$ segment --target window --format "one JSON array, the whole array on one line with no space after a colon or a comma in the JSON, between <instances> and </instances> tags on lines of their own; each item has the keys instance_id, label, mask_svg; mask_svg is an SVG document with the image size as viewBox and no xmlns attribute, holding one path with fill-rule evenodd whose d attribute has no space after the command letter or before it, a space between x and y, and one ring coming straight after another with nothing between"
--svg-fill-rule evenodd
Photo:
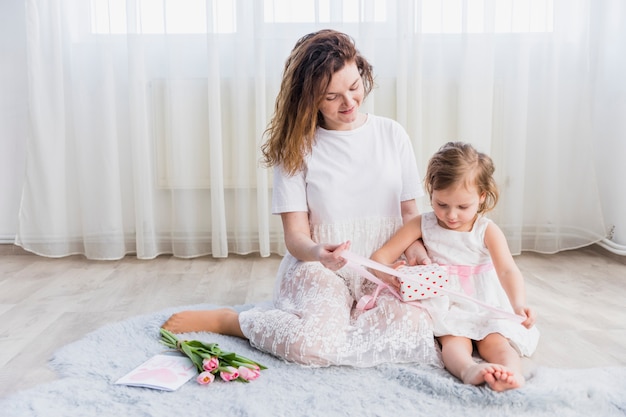
<instances>
[{"instance_id":1,"label":"window","mask_svg":"<svg viewBox=\"0 0 626 417\"><path fill-rule=\"evenodd\" d=\"M134 8L125 0L91 0L91 28L93 33L100 34L121 34L130 33L153 34L176 34L231 33L236 31L236 0L214 0L210 2L203 0L136 0ZM207 22L211 22L212 27L207 27ZM207 4L210 8L207 14Z\"/></svg>"},{"instance_id":2,"label":"window","mask_svg":"<svg viewBox=\"0 0 626 417\"><path fill-rule=\"evenodd\" d=\"M129 33L152 34L186 34L233 33L237 31L237 4L251 4L241 0L136 0L132 2L125 0L90 0L91 12L91 32L98 34L120 34ZM415 3L416 32L431 34L480 33L544 33L553 31L553 0L423 0ZM361 22L388 23L392 3L385 0L264 0L263 5L263 18L266 24L342 22L347 24Z\"/></svg>"},{"instance_id":3,"label":"window","mask_svg":"<svg viewBox=\"0 0 626 417\"><path fill-rule=\"evenodd\" d=\"M329 0L265 0L264 5L264 19L266 23L298 23L341 22L346 23L369 22L385 22L387 18L387 7L386 0L344 0L340 2Z\"/></svg>"},{"instance_id":4,"label":"window","mask_svg":"<svg viewBox=\"0 0 626 417\"><path fill-rule=\"evenodd\" d=\"M422 15L415 19L417 25L421 24L421 28L417 27L416 31L424 33L537 33L553 31L553 0L495 0L491 8L485 8L485 0L422 0L421 9L415 10Z\"/></svg>"},{"instance_id":5,"label":"window","mask_svg":"<svg viewBox=\"0 0 626 417\"><path fill-rule=\"evenodd\" d=\"M236 32L236 12L237 0L138 0L131 2L124 0L90 0L91 12L91 32L97 34L124 34L128 33L155 34L231 33ZM387 18L386 0L344 0L340 2L332 0L265 0L264 5L264 19L266 23L305 23L336 22L353 23L365 21L376 22L385 22ZM212 27L207 27L207 22L211 22ZM207 14L207 4L211 8Z\"/></svg>"}]
</instances>

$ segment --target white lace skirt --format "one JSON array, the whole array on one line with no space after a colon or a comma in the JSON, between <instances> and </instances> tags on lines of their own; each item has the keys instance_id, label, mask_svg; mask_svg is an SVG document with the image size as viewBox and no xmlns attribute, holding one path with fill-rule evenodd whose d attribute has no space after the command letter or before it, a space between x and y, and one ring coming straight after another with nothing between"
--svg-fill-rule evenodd
<instances>
[{"instance_id":1,"label":"white lace skirt","mask_svg":"<svg viewBox=\"0 0 626 417\"><path fill-rule=\"evenodd\" d=\"M370 293L374 287L345 268L337 273L327 269L318 262L300 262L287 253L281 264L274 303L271 308L257 307L240 314L241 329L254 347L289 361L311 366L348 365L362 367L374 366L383 363L415 363L441 366L440 353L434 339L430 317L425 310L403 303L384 290L378 298L376 307L365 312L354 309L356 300L364 293ZM385 241L397 225L391 225L390 229L380 237ZM342 241L331 238L323 241Z\"/></svg>"}]
</instances>

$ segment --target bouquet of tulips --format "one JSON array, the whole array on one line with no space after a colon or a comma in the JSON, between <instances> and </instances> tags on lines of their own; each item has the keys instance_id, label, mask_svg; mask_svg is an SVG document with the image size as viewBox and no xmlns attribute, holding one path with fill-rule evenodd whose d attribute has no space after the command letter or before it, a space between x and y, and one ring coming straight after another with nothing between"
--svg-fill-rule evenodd
<instances>
[{"instance_id":1,"label":"bouquet of tulips","mask_svg":"<svg viewBox=\"0 0 626 417\"><path fill-rule=\"evenodd\" d=\"M260 371L268 368L257 362L232 352L226 352L220 349L217 343L206 343L195 340L190 341L178 339L173 333L161 328L161 342L168 347L176 350L189 357L198 370L199 374L196 379L199 384L208 384L214 381L217 374L223 381L232 381L236 380L246 382L256 379L260 376Z\"/></svg>"}]
</instances>

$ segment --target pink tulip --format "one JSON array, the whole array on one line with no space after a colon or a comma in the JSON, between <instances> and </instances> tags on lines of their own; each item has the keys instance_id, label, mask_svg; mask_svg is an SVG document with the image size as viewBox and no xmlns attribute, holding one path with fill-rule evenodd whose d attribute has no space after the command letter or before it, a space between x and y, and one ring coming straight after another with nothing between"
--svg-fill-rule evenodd
<instances>
[{"instance_id":1,"label":"pink tulip","mask_svg":"<svg viewBox=\"0 0 626 417\"><path fill-rule=\"evenodd\" d=\"M196 379L199 384L205 385L210 383L214 381L215 376L211 373L207 371L206 371L199 374Z\"/></svg>"},{"instance_id":2,"label":"pink tulip","mask_svg":"<svg viewBox=\"0 0 626 417\"><path fill-rule=\"evenodd\" d=\"M252 369L244 366L240 366L238 369L240 377L248 381L251 381L257 379L260 375L260 370L256 369Z\"/></svg>"},{"instance_id":3,"label":"pink tulip","mask_svg":"<svg viewBox=\"0 0 626 417\"><path fill-rule=\"evenodd\" d=\"M235 368L231 366L229 366L223 369L220 373L220 377L225 381L230 381L235 380L240 377L239 371Z\"/></svg>"},{"instance_id":4,"label":"pink tulip","mask_svg":"<svg viewBox=\"0 0 626 417\"><path fill-rule=\"evenodd\" d=\"M213 356L214 357L203 359L203 369L210 372L215 370L217 369L219 365L219 361L217 357Z\"/></svg>"}]
</instances>

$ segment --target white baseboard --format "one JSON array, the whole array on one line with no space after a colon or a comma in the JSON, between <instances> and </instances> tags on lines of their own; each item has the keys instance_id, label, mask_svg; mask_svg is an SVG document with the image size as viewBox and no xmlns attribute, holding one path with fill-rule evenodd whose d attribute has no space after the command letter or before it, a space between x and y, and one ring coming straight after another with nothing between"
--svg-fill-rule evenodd
<instances>
[{"instance_id":1,"label":"white baseboard","mask_svg":"<svg viewBox=\"0 0 626 417\"><path fill-rule=\"evenodd\" d=\"M0 244L14 244L15 240L15 236L7 235L0 235Z\"/></svg>"},{"instance_id":2,"label":"white baseboard","mask_svg":"<svg viewBox=\"0 0 626 417\"><path fill-rule=\"evenodd\" d=\"M598 242L597 241L597 245L603 248L612 253L619 255L626 256L626 246L617 244L616 243L612 241L607 239L604 239Z\"/></svg>"}]
</instances>

